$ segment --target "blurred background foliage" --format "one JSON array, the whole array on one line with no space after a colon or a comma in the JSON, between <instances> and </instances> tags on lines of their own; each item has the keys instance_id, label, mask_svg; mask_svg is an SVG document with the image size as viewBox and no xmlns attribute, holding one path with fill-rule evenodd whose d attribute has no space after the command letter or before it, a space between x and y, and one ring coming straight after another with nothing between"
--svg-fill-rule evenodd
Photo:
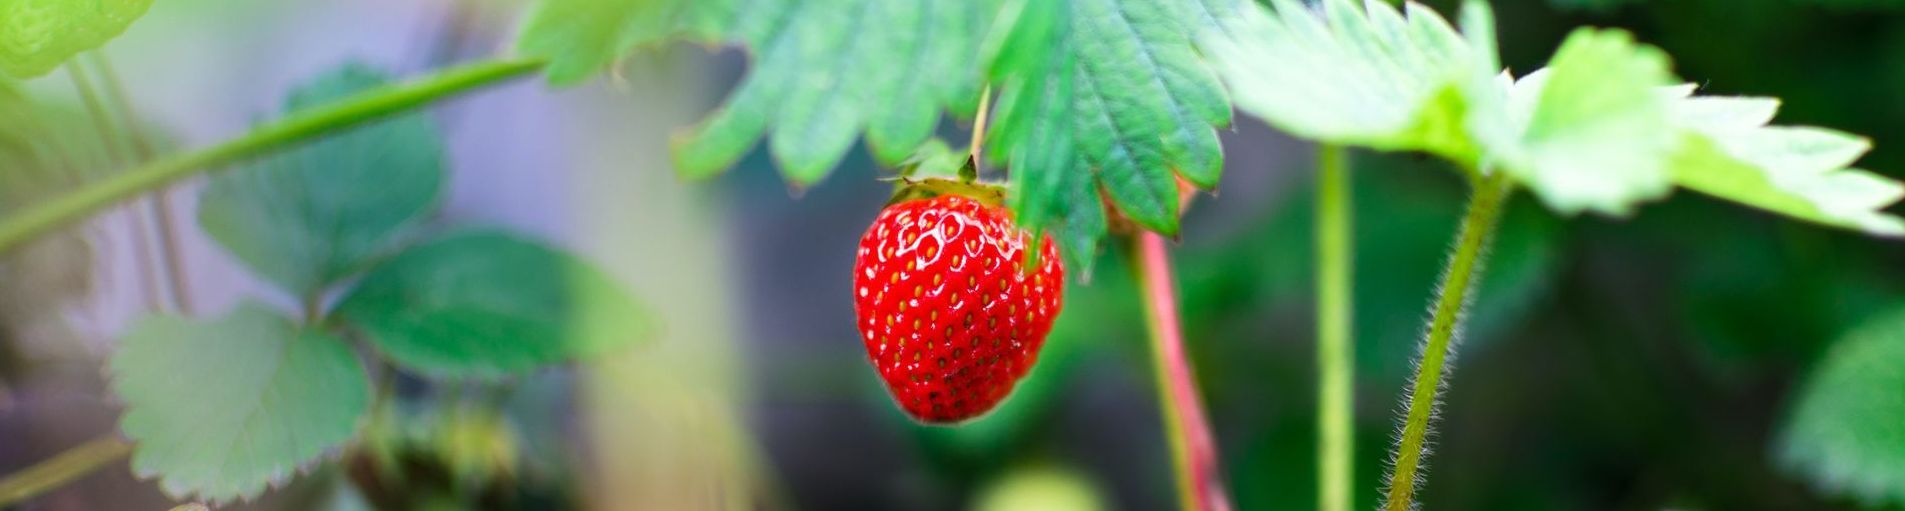
<instances>
[{"instance_id":1,"label":"blurred background foliage","mask_svg":"<svg viewBox=\"0 0 1905 511\"><path fill-rule=\"evenodd\" d=\"M673 494L752 489L729 506L804 509L1166 509L1173 500L1168 455L1152 392L1140 311L1121 245L1109 244L1089 283L1075 281L1040 364L1000 410L957 429L914 425L890 403L855 342L848 286L854 243L888 191L870 159L858 150L825 182L794 197L759 147L734 171L705 184L680 185L665 167L666 130L684 125L739 77L747 60L738 52L682 47L661 57L641 57L602 88L562 93L548 114L462 108L439 112L457 181L450 193L445 217L503 220L587 251L657 306L667 340L591 371L555 370L494 385L446 385L401 377L398 402L365 425L366 443L334 465L244 505L256 508L683 508ZM1873 381L1905 383L1905 371L1870 360L1904 361L1895 311L1905 306L1905 253L1898 243L1805 225L1686 192L1625 218L1557 218L1523 195L1504 218L1456 365L1422 502L1425 509L1895 509L1905 505L1900 480L1811 484L1814 474L1877 469L1850 463L1846 453L1889 454L1905 466L1905 445L1826 445L1821 456L1782 446L1783 434L1833 427L1790 420L1800 407L1905 425L1904 390L1833 401L1804 398ZM1249 511L1315 508L1309 149L1243 117L1222 135L1229 167L1217 194L1198 197L1175 255L1191 351L1238 507ZM1781 122L1830 126L1873 137L1876 147L1860 166L1905 178L1905 2L1879 0L1532 0L1495 2L1505 65L1528 71L1576 25L1622 26L1674 56L1675 72L1714 93L1783 97ZM1429 296L1462 206L1464 187L1441 163L1412 155L1354 154L1358 509L1372 507ZM45 332L51 298L84 296L93 245L55 237L0 264L10 284L0 296L0 471L12 472L83 438L62 423L104 432L115 408L70 396L99 394L97 347L67 355ZM96 135L64 126L82 123L83 109L63 102L16 111L0 100L0 160L9 170L0 189L0 212L61 185L61 176L100 168ZM399 69L431 68L500 40L516 7L468 1L422 16L437 31L413 36ZM158 508L166 499L120 470L23 509ZM495 167L532 167L567 173L570 218L497 191L545 185L545 175ZM297 76L246 83L269 106ZM471 145L509 146L518 141L514 158L470 158ZM1818 367L1841 367L1864 378L1814 378ZM20 139L60 141L43 149L6 144ZM963 141L962 126L948 120L942 134ZM520 131L480 132L490 123L510 123ZM313 53L284 55L327 68ZM195 4L195 17L223 11ZM188 100L220 100L215 89Z\"/></svg>"}]
</instances>

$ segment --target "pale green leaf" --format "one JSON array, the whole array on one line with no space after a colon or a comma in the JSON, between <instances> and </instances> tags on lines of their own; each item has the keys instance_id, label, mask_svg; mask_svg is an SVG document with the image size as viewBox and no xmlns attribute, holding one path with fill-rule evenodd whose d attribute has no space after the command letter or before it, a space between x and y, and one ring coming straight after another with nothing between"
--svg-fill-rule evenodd
<instances>
[{"instance_id":1,"label":"pale green leaf","mask_svg":"<svg viewBox=\"0 0 1905 511\"><path fill-rule=\"evenodd\" d=\"M1292 134L1317 141L1387 150L1415 150L1440 154L1456 161L1472 161L1476 151L1462 127L1465 105L1458 88L1472 68L1470 52L1460 34L1433 11L1410 2L1402 12L1385 2L1371 0L1359 8L1349 0L1326 0L1316 9L1292 0L1278 0L1275 11L1255 6L1243 9L1243 13L1221 30L1206 31L1202 42L1234 95L1238 108Z\"/></svg>"},{"instance_id":2,"label":"pale green leaf","mask_svg":"<svg viewBox=\"0 0 1905 511\"><path fill-rule=\"evenodd\" d=\"M814 184L836 167L863 132L877 161L888 164L900 162L931 135L942 109L971 103L978 90L977 48L985 23L984 3L965 0L929 0L898 2L878 0L759 0L741 8L748 13L735 27L731 37L747 45L755 57L752 68L722 106L691 131L675 141L676 166L691 177L712 174L731 166L763 136L769 137L769 149L788 179L801 186Z\"/></svg>"},{"instance_id":3,"label":"pale green leaf","mask_svg":"<svg viewBox=\"0 0 1905 511\"><path fill-rule=\"evenodd\" d=\"M1673 180L1666 162L1677 141L1667 101L1657 90L1673 81L1666 54L1655 48L1635 43L1627 32L1584 28L1576 30L1564 41L1547 67L1510 83L1504 74L1501 79L1470 79L1466 95L1474 108L1467 124L1483 151L1483 167L1508 173L1554 210L1565 215L1587 210L1612 215L1626 215L1636 203L1661 198L1671 192Z\"/></svg>"},{"instance_id":4,"label":"pale green leaf","mask_svg":"<svg viewBox=\"0 0 1905 511\"><path fill-rule=\"evenodd\" d=\"M1874 506L1905 505L1905 391L1905 315L1905 311L1896 311L1866 322L1835 342L1814 369L1797 395L1779 442L1778 453L1783 460L1827 492L1855 496Z\"/></svg>"},{"instance_id":5,"label":"pale green leaf","mask_svg":"<svg viewBox=\"0 0 1905 511\"><path fill-rule=\"evenodd\" d=\"M1881 211L1905 195L1905 186L1894 180L1870 172L1848 167L1870 148L1870 142L1862 137L1822 128L1775 126L1767 125L1778 109L1778 99L1745 97L1685 97L1692 87L1669 88L1667 95L1673 99L1674 120L1685 132L1671 162L1674 179L1682 186L1725 199L1814 222L1888 236L1905 235L1905 220Z\"/></svg>"},{"instance_id":6,"label":"pale green leaf","mask_svg":"<svg viewBox=\"0 0 1905 511\"><path fill-rule=\"evenodd\" d=\"M546 73L550 82L557 85L569 85L581 82L609 68L624 55L645 44L657 44L675 36L687 36L713 40L720 37L735 20L739 6L734 0L543 0L534 4L526 17L515 47L522 54L547 60Z\"/></svg>"},{"instance_id":7,"label":"pale green leaf","mask_svg":"<svg viewBox=\"0 0 1905 511\"><path fill-rule=\"evenodd\" d=\"M373 346L401 366L427 375L458 378L496 378L605 352L651 336L654 320L605 273L577 257L534 241L495 231L466 231L447 235L407 250L372 270L339 306L336 314L352 327L362 331Z\"/></svg>"},{"instance_id":8,"label":"pale green leaf","mask_svg":"<svg viewBox=\"0 0 1905 511\"><path fill-rule=\"evenodd\" d=\"M254 496L270 485L283 484L300 469L341 448L353 435L372 398L367 372L354 351L343 340L322 332L303 329L262 305L246 302L217 320L197 321L171 316L151 316L135 324L110 362L113 390L128 406L120 427L135 443L131 467L141 477L159 477L161 487L174 497L225 501Z\"/></svg>"},{"instance_id":9,"label":"pale green leaf","mask_svg":"<svg viewBox=\"0 0 1905 511\"><path fill-rule=\"evenodd\" d=\"M78 53L97 48L120 34L149 8L152 0L0 0L0 71L20 78L30 78L44 75Z\"/></svg>"},{"instance_id":10,"label":"pale green leaf","mask_svg":"<svg viewBox=\"0 0 1905 511\"><path fill-rule=\"evenodd\" d=\"M362 268L368 261L392 250L408 229L436 209L444 179L442 143L431 120L423 114L408 114L325 138L248 164L246 168L213 175L199 200L198 221L208 234L254 271L299 297L315 293ZM354 63L320 77L294 92L286 103L287 111L313 106L385 83L385 75Z\"/></svg>"}]
</instances>

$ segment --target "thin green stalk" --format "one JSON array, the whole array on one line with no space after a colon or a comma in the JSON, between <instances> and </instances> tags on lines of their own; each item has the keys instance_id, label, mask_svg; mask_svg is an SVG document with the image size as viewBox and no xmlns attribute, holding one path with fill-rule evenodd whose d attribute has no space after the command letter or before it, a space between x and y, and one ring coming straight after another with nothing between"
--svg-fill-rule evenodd
<instances>
[{"instance_id":1,"label":"thin green stalk","mask_svg":"<svg viewBox=\"0 0 1905 511\"><path fill-rule=\"evenodd\" d=\"M1160 235L1147 231L1139 234L1134 243L1135 266L1145 307L1145 316L1151 340L1159 398L1173 456L1173 463L1182 509L1204 511L1228 511L1231 507L1224 489L1214 439L1207 421L1183 341L1173 274L1168 258L1166 242Z\"/></svg>"},{"instance_id":2,"label":"thin green stalk","mask_svg":"<svg viewBox=\"0 0 1905 511\"><path fill-rule=\"evenodd\" d=\"M11 250L53 229L69 225L117 203L192 175L330 133L424 105L443 98L530 73L543 66L539 60L492 60L453 68L412 81L378 87L325 106L303 110L259 126L242 136L208 148L156 160L35 205L0 221L0 252Z\"/></svg>"},{"instance_id":3,"label":"thin green stalk","mask_svg":"<svg viewBox=\"0 0 1905 511\"><path fill-rule=\"evenodd\" d=\"M76 480L130 453L131 445L115 435L109 435L77 446L51 458L0 479L0 509L9 508L24 501Z\"/></svg>"},{"instance_id":4,"label":"thin green stalk","mask_svg":"<svg viewBox=\"0 0 1905 511\"><path fill-rule=\"evenodd\" d=\"M1353 249L1351 239L1352 221L1346 149L1339 145L1323 145L1318 147L1318 164L1315 232L1318 381L1318 510L1323 511L1349 511L1352 506L1354 409L1352 352L1352 283Z\"/></svg>"},{"instance_id":5,"label":"thin green stalk","mask_svg":"<svg viewBox=\"0 0 1905 511\"><path fill-rule=\"evenodd\" d=\"M1415 489L1420 479L1418 472L1425 450L1424 442L1443 381L1446 362L1470 296L1469 291L1480 274L1485 251L1500 217L1502 206L1512 187L1501 172L1495 172L1475 181L1467 212L1460 226L1456 243L1442 278L1430 321L1426 340L1417 369L1400 438L1392 455L1393 469L1389 479L1385 511L1407 511L1413 507Z\"/></svg>"},{"instance_id":6,"label":"thin green stalk","mask_svg":"<svg viewBox=\"0 0 1905 511\"><path fill-rule=\"evenodd\" d=\"M153 192L153 200L147 203L147 213L156 225L158 233L158 254L165 272L170 297L175 311L189 316L193 311L188 285L190 281L185 269L180 239L171 213L173 210L167 188L161 188ZM88 59L98 72L109 103L118 120L119 132L132 148L132 162L139 164L150 162L156 155L156 150L133 109L123 84L102 51L88 52Z\"/></svg>"},{"instance_id":7,"label":"thin green stalk","mask_svg":"<svg viewBox=\"0 0 1905 511\"><path fill-rule=\"evenodd\" d=\"M92 124L98 133L103 155L110 167L121 168L125 163L119 141L102 101L97 94L87 73L76 61L69 61L64 67ZM150 234L144 227L145 222L137 211L129 215L131 230L129 234L137 277L147 310L161 310L165 303L164 294L154 265L155 255ZM89 178L82 176L69 176L71 186L85 183ZM63 166L61 172L71 172Z\"/></svg>"}]
</instances>

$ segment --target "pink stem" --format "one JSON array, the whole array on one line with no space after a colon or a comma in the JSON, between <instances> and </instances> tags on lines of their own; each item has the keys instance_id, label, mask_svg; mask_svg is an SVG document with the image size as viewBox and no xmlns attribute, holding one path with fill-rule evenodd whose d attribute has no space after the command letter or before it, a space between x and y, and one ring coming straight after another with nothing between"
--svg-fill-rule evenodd
<instances>
[{"instance_id":1,"label":"pink stem","mask_svg":"<svg viewBox=\"0 0 1905 511\"><path fill-rule=\"evenodd\" d=\"M1137 245L1138 268L1157 368L1158 382L1171 441L1183 508L1204 511L1229 511L1231 506L1223 486L1215 443L1206 417L1183 341L1172 272L1165 240L1159 235L1148 231L1138 234Z\"/></svg>"}]
</instances>

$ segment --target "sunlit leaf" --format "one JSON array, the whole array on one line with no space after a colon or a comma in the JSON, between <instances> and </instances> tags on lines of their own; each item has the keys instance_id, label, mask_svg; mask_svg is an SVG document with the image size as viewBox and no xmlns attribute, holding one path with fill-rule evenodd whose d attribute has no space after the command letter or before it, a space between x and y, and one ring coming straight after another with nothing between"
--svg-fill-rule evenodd
<instances>
[{"instance_id":1,"label":"sunlit leaf","mask_svg":"<svg viewBox=\"0 0 1905 511\"><path fill-rule=\"evenodd\" d=\"M248 167L214 175L200 196L197 220L210 236L257 273L298 296L307 296L360 269L371 259L389 252L414 224L436 209L444 179L442 142L431 120L421 114L409 114L326 138L250 163ZM319 77L293 92L286 104L287 112L313 106L383 84L387 77L360 64L349 64Z\"/></svg>"},{"instance_id":2,"label":"sunlit leaf","mask_svg":"<svg viewBox=\"0 0 1905 511\"><path fill-rule=\"evenodd\" d=\"M1627 32L1584 28L1571 33L1545 67L1510 83L1504 74L1500 79L1470 79L1467 94L1473 110L1467 123L1483 153L1482 166L1508 173L1552 209L1565 215L1587 210L1612 215L1626 215L1637 202L1661 198L1671 192L1673 180L1665 161L1677 142L1666 99L1657 90L1673 81L1666 54L1655 48L1635 43ZM1463 27L1473 32L1492 31L1492 23ZM1493 44L1471 44L1471 48L1489 47ZM1477 61L1494 63L1492 55Z\"/></svg>"},{"instance_id":3,"label":"sunlit leaf","mask_svg":"<svg viewBox=\"0 0 1905 511\"><path fill-rule=\"evenodd\" d=\"M1672 161L1673 178L1682 186L1711 195L1814 222L1892 236L1905 235L1905 220L1881 211L1905 196L1905 186L1894 180L1849 166L1871 147L1869 139L1824 128L1768 126L1780 103L1776 98L1687 96L1692 87L1672 87L1674 121L1686 131Z\"/></svg>"},{"instance_id":4,"label":"sunlit leaf","mask_svg":"<svg viewBox=\"0 0 1905 511\"><path fill-rule=\"evenodd\" d=\"M128 406L120 427L136 444L132 459L133 470L142 477L158 477L166 492L176 497L225 501L257 495L269 485L286 482L296 471L339 449L354 433L372 398L368 375L354 351L343 340L322 332L303 329L262 305L246 302L217 320L199 321L170 316L152 316L135 324L110 362L114 391Z\"/></svg>"},{"instance_id":5,"label":"sunlit leaf","mask_svg":"<svg viewBox=\"0 0 1905 511\"><path fill-rule=\"evenodd\" d=\"M735 19L735 11L746 1L724 0L544 0L537 3L527 15L516 46L522 54L547 60L546 73L551 83L562 85L579 83L609 68L624 55L642 45L660 43L673 36L686 36L707 39L717 39Z\"/></svg>"},{"instance_id":6,"label":"sunlit leaf","mask_svg":"<svg viewBox=\"0 0 1905 511\"><path fill-rule=\"evenodd\" d=\"M45 74L78 53L96 48L122 33L132 22L144 14L152 2L148 0L0 0L0 71L20 78L31 78Z\"/></svg>"},{"instance_id":7,"label":"sunlit leaf","mask_svg":"<svg viewBox=\"0 0 1905 511\"><path fill-rule=\"evenodd\" d=\"M1388 150L1417 150L1440 154L1457 161L1472 161L1475 150L1463 128L1464 102L1458 86L1470 71L1470 53L1461 35L1433 11L1411 2L1401 11L1385 2L1371 0L1359 8L1349 0L1327 0L1314 9L1293 0L1278 0L1275 12L1263 7L1249 7L1222 31L1208 31L1202 41L1233 93L1238 107L1291 134L1318 141Z\"/></svg>"},{"instance_id":8,"label":"sunlit leaf","mask_svg":"<svg viewBox=\"0 0 1905 511\"><path fill-rule=\"evenodd\" d=\"M372 270L339 306L337 313L347 324L364 332L370 343L401 366L431 376L466 378L495 378L612 350L653 335L653 318L605 273L577 257L537 242L496 231L479 230L453 233L409 249Z\"/></svg>"},{"instance_id":9,"label":"sunlit leaf","mask_svg":"<svg viewBox=\"0 0 1905 511\"><path fill-rule=\"evenodd\" d=\"M1905 313L1893 312L1868 321L1834 343L1799 392L1779 445L1780 457L1826 491L1858 497L1873 506L1905 505L1905 391L1905 332Z\"/></svg>"}]
</instances>

